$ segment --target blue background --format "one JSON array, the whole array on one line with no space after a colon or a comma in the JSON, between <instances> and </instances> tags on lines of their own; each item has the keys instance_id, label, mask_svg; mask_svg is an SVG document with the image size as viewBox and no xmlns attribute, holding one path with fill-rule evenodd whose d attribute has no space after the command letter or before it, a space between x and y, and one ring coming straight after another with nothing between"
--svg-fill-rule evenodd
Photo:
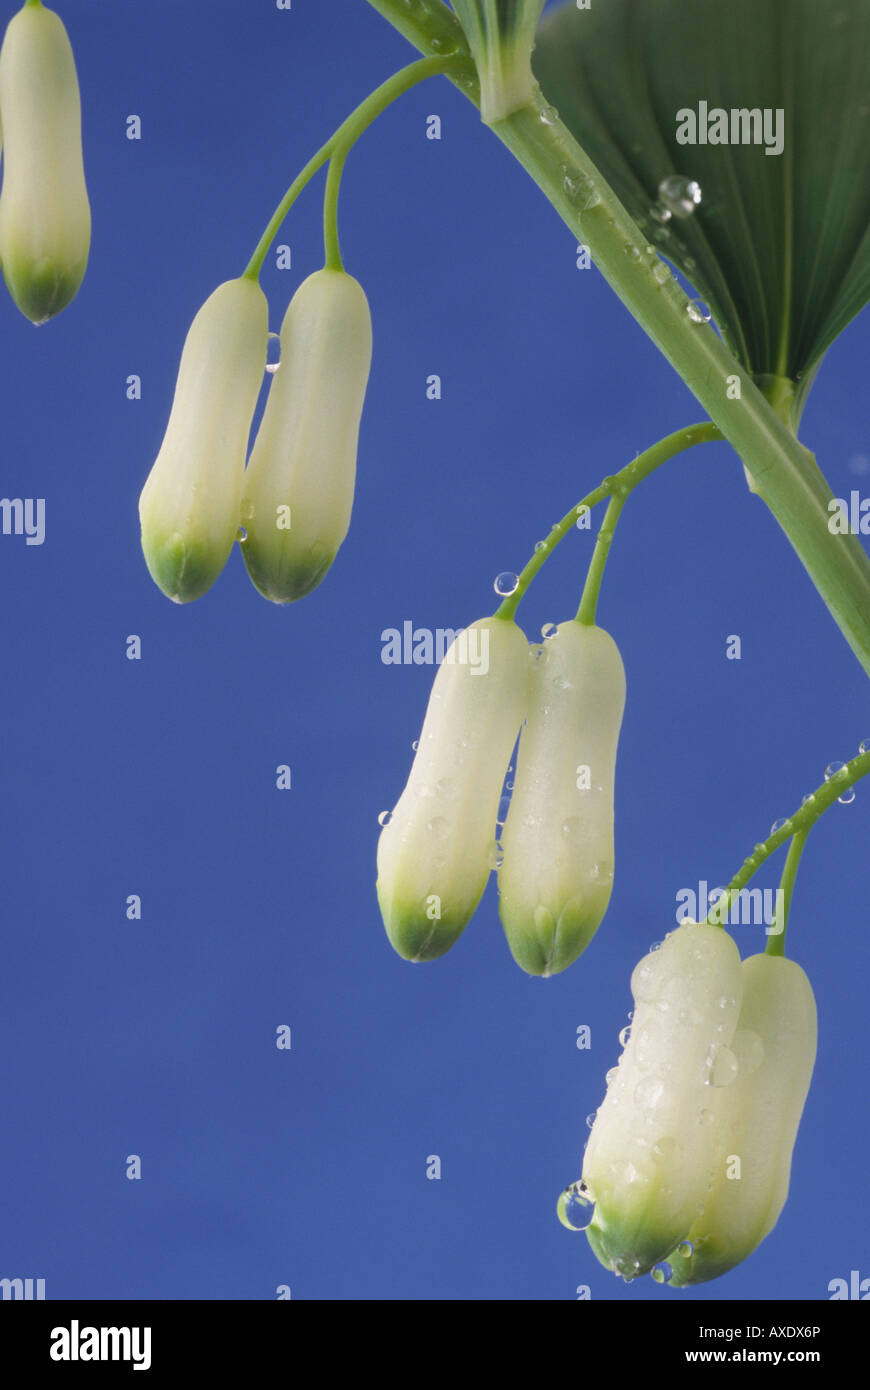
<instances>
[{"instance_id":1,"label":"blue background","mask_svg":"<svg viewBox=\"0 0 870 1390\"><path fill-rule=\"evenodd\" d=\"M529 980L512 962L498 922L494 881L459 945L437 964L409 966L386 943L374 892L378 814L399 798L424 714L433 668L382 664L383 628L462 626L494 609L493 576L519 567L553 522L605 475L702 411L594 270L577 271L573 236L460 94L440 78L413 92L380 119L349 159L340 209L344 258L369 295L375 339L351 532L322 588L288 609L266 604L251 587L237 551L211 593L189 607L173 607L149 581L138 543L137 499L164 432L181 346L194 312L219 282L240 273L285 185L349 109L414 53L363 0L296 0L288 13L266 0L58 1L78 62L94 230L90 266L76 302L38 332L2 296L2 495L46 498L45 545L0 536L3 674L2 1000L0 1277L45 1277L48 1298L273 1299L282 1284L298 1299L569 1300L587 1283L594 1299L827 1299L830 1279L870 1274L865 1197L868 793L831 810L809 839L793 907L789 949L812 977L821 1016L818 1063L797 1143L789 1202L775 1230L750 1260L716 1283L678 1294L645 1279L623 1286L554 1217L557 1192L579 1174L586 1116L600 1101L628 1008L630 968L673 925L679 888L725 882L756 842L870 732L864 675L729 447L711 444L667 464L628 503L609 564L598 616L623 652L629 689L617 771L617 873L609 915L581 962L552 981ZM867 319L851 326L828 354L801 428L838 494L867 488ZM527 634L573 615L591 548L590 532L575 533L548 564L518 614ZM276 331L293 289L322 262L320 180L300 200L279 240L292 245L292 271L268 263L263 278ZM742 953L763 949L761 927L734 928ZM426 376L442 375L443 400L426 400ZM141 894L142 921L126 920L126 896ZM741 635L742 660L725 660L727 635ZM276 790L276 767L292 766L292 791ZM142 141L125 138L128 114L142 116ZM429 113L443 121L441 142L424 138ZM127 1155L141 1155L142 1180L125 1177ZM128 374L141 375L142 400L126 399ZM141 636L142 660L126 659L127 635ZM275 1048L279 1025L292 1027L292 1051ZM442 1180L426 1180L429 1154L441 1156ZM756 881L775 888L782 855ZM591 1050L575 1047L578 1025L591 1026Z\"/></svg>"}]
</instances>

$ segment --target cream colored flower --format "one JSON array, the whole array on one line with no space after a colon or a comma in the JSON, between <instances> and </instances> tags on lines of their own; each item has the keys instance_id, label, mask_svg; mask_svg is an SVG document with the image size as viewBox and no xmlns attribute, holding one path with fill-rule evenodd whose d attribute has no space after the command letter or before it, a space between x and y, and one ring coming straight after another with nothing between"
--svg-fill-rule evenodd
<instances>
[{"instance_id":1,"label":"cream colored flower","mask_svg":"<svg viewBox=\"0 0 870 1390\"><path fill-rule=\"evenodd\" d=\"M43 323L68 305L79 289L87 264L90 244L91 218L83 166L80 100L74 57L65 27L57 14L39 4L26 4L9 22L0 52L0 118L3 134L3 178L0 196L0 258L8 289L21 312L35 323Z\"/></svg>"},{"instance_id":2,"label":"cream colored flower","mask_svg":"<svg viewBox=\"0 0 870 1390\"><path fill-rule=\"evenodd\" d=\"M142 491L139 507L143 550L150 573L163 592L176 602L192 601L206 592L223 569L238 532L246 450L254 411L265 369L269 314L265 297L257 282L244 278L227 281L215 290L196 315L185 340L170 417L161 448Z\"/></svg>"}]
</instances>

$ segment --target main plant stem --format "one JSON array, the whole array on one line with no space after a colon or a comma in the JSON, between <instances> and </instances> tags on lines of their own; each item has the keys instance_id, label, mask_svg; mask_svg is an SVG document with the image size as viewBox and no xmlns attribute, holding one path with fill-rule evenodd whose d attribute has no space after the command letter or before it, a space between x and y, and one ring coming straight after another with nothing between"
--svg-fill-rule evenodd
<instances>
[{"instance_id":1,"label":"main plant stem","mask_svg":"<svg viewBox=\"0 0 870 1390\"><path fill-rule=\"evenodd\" d=\"M693 322L687 311L688 298L672 275L661 280L660 259L605 181L538 90L534 100L491 127L549 199L574 234L588 247L598 269L694 394L746 465L756 490L777 519L862 666L870 675L870 562L857 535L834 535L828 530L830 490L812 455L801 445L709 325ZM469 49L455 15L439 0L368 0L369 4L422 52L464 55ZM468 98L479 105L479 86L463 69L449 77Z\"/></svg>"}]
</instances>

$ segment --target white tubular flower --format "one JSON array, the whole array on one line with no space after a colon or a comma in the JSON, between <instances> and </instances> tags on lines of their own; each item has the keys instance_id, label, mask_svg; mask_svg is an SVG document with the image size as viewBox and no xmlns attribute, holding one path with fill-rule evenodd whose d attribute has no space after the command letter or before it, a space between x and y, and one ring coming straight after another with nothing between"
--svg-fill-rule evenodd
<instances>
[{"instance_id":1,"label":"white tubular flower","mask_svg":"<svg viewBox=\"0 0 870 1390\"><path fill-rule=\"evenodd\" d=\"M27 3L9 22L0 52L0 118L3 130L3 180L0 198L0 256L4 276L14 302L25 316L39 325L58 313L75 297L84 276L90 247L91 219L83 166L80 100L74 57L65 27L57 14L39 4Z\"/></svg>"},{"instance_id":2,"label":"white tubular flower","mask_svg":"<svg viewBox=\"0 0 870 1390\"><path fill-rule=\"evenodd\" d=\"M185 340L170 417L161 448L143 489L139 503L143 550L149 571L160 589L175 602L192 601L205 593L222 571L238 532L245 457L253 414L265 369L269 314L265 297L257 282L243 277L223 283L211 295L194 318Z\"/></svg>"},{"instance_id":3,"label":"white tubular flower","mask_svg":"<svg viewBox=\"0 0 870 1390\"><path fill-rule=\"evenodd\" d=\"M549 976L565 969L580 955L599 926L610 899L614 869L614 769L626 689L624 669L617 646L607 631L571 620L561 624L545 644L531 676L527 720L520 739L514 787L502 838L504 857L499 873L500 915L516 963L532 975Z\"/></svg>"},{"instance_id":4,"label":"white tubular flower","mask_svg":"<svg viewBox=\"0 0 870 1390\"><path fill-rule=\"evenodd\" d=\"M587 1236L601 1263L628 1279L648 1271L671 1253L687 1234L705 1202L713 1164L713 1095L722 1072L726 1071L741 1003L742 975L739 954L732 938L721 928L687 922L668 935L660 949L642 958L631 978L635 1009L630 1034L617 1068L609 1074L608 1089L593 1126L584 1157L583 1180L596 1204Z\"/></svg>"},{"instance_id":5,"label":"white tubular flower","mask_svg":"<svg viewBox=\"0 0 870 1390\"><path fill-rule=\"evenodd\" d=\"M513 622L493 617L476 622L456 637L437 671L409 780L379 839L377 893L388 937L400 956L413 961L432 960L448 951L467 924L484 891L493 861L497 809L506 768L525 712L529 666L527 639Z\"/></svg>"},{"instance_id":6,"label":"white tubular flower","mask_svg":"<svg viewBox=\"0 0 870 1390\"><path fill-rule=\"evenodd\" d=\"M244 481L242 523L248 533L240 546L252 581L265 598L285 604L307 595L322 581L348 531L354 495L359 427L372 354L372 330L367 298L357 281L342 271L325 268L308 277L293 296L282 323L280 365L272 378L268 399Z\"/></svg>"},{"instance_id":7,"label":"white tubular flower","mask_svg":"<svg viewBox=\"0 0 870 1390\"><path fill-rule=\"evenodd\" d=\"M743 962L743 995L738 1027L731 1045L733 1081L716 1089L711 1102L714 1113L712 1183L701 1214L687 1232L687 1245L668 1257L674 1272L669 1282L675 1286L696 1284L718 1277L747 1257L774 1227L788 1194L792 1153L813 1070L817 1039L816 1007L810 982L799 965L783 957L756 955Z\"/></svg>"}]
</instances>

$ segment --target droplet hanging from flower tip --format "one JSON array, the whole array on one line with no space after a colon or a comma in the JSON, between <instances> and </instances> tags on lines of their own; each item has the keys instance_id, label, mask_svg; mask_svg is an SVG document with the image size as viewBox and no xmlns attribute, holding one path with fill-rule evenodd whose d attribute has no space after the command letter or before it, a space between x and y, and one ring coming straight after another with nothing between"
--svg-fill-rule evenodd
<instances>
[{"instance_id":1,"label":"droplet hanging from flower tip","mask_svg":"<svg viewBox=\"0 0 870 1390\"><path fill-rule=\"evenodd\" d=\"M584 1231L591 1225L594 1217L594 1199L590 1190L581 1179L564 1188L557 1201L557 1214L560 1221L567 1229L575 1232Z\"/></svg>"}]
</instances>

